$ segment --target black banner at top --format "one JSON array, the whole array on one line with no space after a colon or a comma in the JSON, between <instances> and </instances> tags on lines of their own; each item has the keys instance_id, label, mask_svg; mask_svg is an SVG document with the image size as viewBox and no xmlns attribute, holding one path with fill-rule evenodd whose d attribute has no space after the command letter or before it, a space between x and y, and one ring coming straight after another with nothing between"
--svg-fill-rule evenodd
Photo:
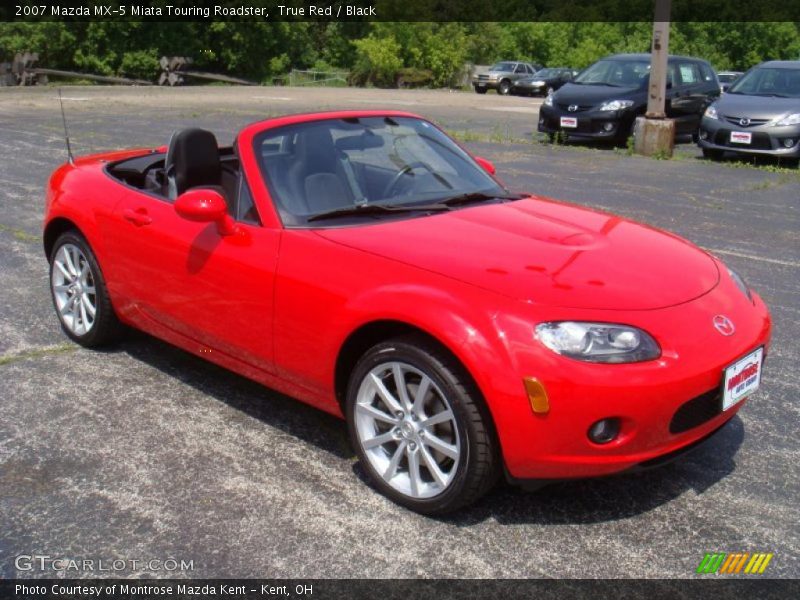
<instances>
[{"instance_id":1,"label":"black banner at top","mask_svg":"<svg viewBox=\"0 0 800 600\"><path fill-rule=\"evenodd\" d=\"M523 22L648 22L653 20L655 0L317 0L234 0L218 1L196 0L147 0L128 2L117 2L109 0L6 0L0 7L0 21L253 21L340 21ZM705 21L743 22L750 21L800 21L800 2L783 0L671 0L671 20L678 22Z\"/></svg>"}]
</instances>

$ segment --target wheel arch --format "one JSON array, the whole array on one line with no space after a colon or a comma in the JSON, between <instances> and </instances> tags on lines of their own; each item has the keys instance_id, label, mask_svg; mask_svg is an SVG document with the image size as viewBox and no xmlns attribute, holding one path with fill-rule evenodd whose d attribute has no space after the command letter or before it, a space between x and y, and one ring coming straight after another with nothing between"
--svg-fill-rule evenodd
<instances>
[{"instance_id":1,"label":"wheel arch","mask_svg":"<svg viewBox=\"0 0 800 600\"><path fill-rule=\"evenodd\" d=\"M377 344L394 338L411 335L417 335L422 337L453 359L462 368L464 373L481 397L481 401L485 403L480 386L466 363L450 348L448 344L435 335L416 325L403 321L391 319L378 319L363 324L349 334L340 347L335 363L334 374L334 392L339 405L343 408L346 397L348 381L351 373L358 361L369 349Z\"/></svg>"},{"instance_id":2,"label":"wheel arch","mask_svg":"<svg viewBox=\"0 0 800 600\"><path fill-rule=\"evenodd\" d=\"M56 241L60 235L69 230L75 230L86 240L86 235L76 223L67 217L60 216L52 219L45 226L43 234L43 248L47 259L49 260Z\"/></svg>"}]
</instances>

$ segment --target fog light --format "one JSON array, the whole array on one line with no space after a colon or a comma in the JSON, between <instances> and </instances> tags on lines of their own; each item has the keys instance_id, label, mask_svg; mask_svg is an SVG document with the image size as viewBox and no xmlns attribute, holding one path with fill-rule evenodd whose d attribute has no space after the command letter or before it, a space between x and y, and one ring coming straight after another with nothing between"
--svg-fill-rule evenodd
<instances>
[{"instance_id":1,"label":"fog light","mask_svg":"<svg viewBox=\"0 0 800 600\"><path fill-rule=\"evenodd\" d=\"M607 132L609 132L613 130L614 128L614 124L610 122L608 122L603 125L603 129Z\"/></svg>"},{"instance_id":2,"label":"fog light","mask_svg":"<svg viewBox=\"0 0 800 600\"><path fill-rule=\"evenodd\" d=\"M704 130L701 130L699 134L699 138L702 140L706 140L708 137L708 132Z\"/></svg>"},{"instance_id":3,"label":"fog light","mask_svg":"<svg viewBox=\"0 0 800 600\"><path fill-rule=\"evenodd\" d=\"M791 138L787 138L783 140L783 144L785 148L790 148L794 146L796 141L795 139Z\"/></svg>"},{"instance_id":4,"label":"fog light","mask_svg":"<svg viewBox=\"0 0 800 600\"><path fill-rule=\"evenodd\" d=\"M619 433L620 425L620 420L617 418L608 418L597 421L589 429L588 436L593 443L600 444L606 444L616 439Z\"/></svg>"}]
</instances>

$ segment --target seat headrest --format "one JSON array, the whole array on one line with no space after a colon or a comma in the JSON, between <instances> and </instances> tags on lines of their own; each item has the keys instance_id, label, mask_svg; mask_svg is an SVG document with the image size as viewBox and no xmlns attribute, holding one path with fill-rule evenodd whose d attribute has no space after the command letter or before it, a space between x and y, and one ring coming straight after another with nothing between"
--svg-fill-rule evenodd
<instances>
[{"instance_id":1,"label":"seat headrest","mask_svg":"<svg viewBox=\"0 0 800 600\"><path fill-rule=\"evenodd\" d=\"M175 132L171 138L165 162L165 168L168 176L174 178L177 195L193 187L212 185L219 185L221 177L221 167L217 142L213 133L202 129L192 128Z\"/></svg>"}]
</instances>

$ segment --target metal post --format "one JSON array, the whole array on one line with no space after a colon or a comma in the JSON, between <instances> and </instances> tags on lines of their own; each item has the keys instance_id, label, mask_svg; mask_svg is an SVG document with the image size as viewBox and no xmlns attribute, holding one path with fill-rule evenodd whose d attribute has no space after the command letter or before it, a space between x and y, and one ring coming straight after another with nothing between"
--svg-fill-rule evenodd
<instances>
[{"instance_id":1,"label":"metal post","mask_svg":"<svg viewBox=\"0 0 800 600\"><path fill-rule=\"evenodd\" d=\"M655 0L650 74L648 88L648 99L646 115L636 118L633 131L635 152L648 156L668 157L672 155L675 135L675 122L667 116L666 110L670 19L671 0Z\"/></svg>"},{"instance_id":2,"label":"metal post","mask_svg":"<svg viewBox=\"0 0 800 600\"><path fill-rule=\"evenodd\" d=\"M660 119L665 118L665 95L667 79L667 64L669 49L669 40L671 0L655 0L655 8L651 54L651 64L646 117Z\"/></svg>"}]
</instances>

